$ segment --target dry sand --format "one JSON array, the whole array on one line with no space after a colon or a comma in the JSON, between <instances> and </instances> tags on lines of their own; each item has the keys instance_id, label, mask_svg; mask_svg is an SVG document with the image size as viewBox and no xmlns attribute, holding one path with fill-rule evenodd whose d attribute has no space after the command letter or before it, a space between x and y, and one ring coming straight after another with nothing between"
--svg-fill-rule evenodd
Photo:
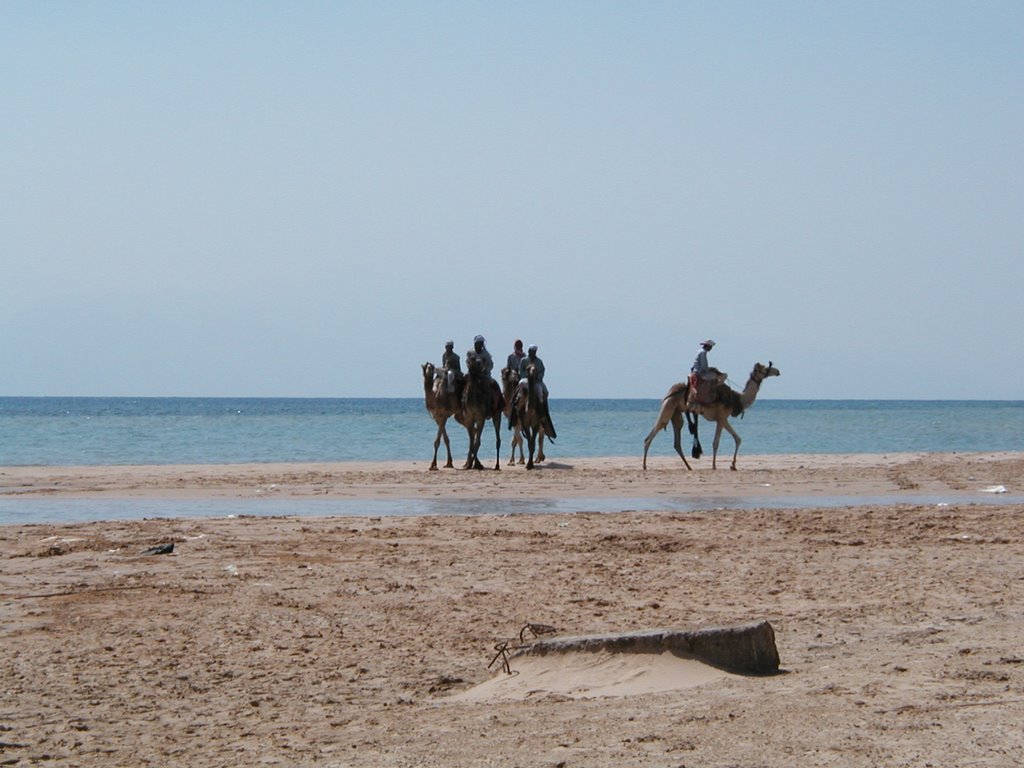
<instances>
[{"instance_id":1,"label":"dry sand","mask_svg":"<svg viewBox=\"0 0 1024 768\"><path fill-rule=\"evenodd\" d=\"M643 473L637 459L565 461L528 474L519 466L498 472L425 471L425 464L70 468L0 468L0 487L6 497L168 498L251 498L257 512L260 498L403 499L579 498L580 513L397 517L249 517L0 526L0 765L191 766L892 766L1024 764L1024 505L1012 502L1024 489L1024 454L953 455L740 457L740 471L684 470L678 459L659 458ZM553 625L566 635L731 625L766 619L774 625L783 671L767 678L736 675L670 656L513 659L511 678L493 664L496 643L517 637L526 623ZM768 498L764 509L689 512L587 512L587 498L656 499L665 496ZM770 509L772 497L821 498L802 509ZM834 495L887 501L826 509L823 502ZM173 554L142 556L144 548L173 542Z\"/></svg>"}]
</instances>

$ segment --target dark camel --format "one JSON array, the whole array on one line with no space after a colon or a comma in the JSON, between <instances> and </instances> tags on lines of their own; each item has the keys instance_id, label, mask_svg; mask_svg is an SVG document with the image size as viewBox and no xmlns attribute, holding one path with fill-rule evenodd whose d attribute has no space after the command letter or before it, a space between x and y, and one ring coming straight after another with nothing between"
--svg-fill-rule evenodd
<instances>
[{"instance_id":1,"label":"dark camel","mask_svg":"<svg viewBox=\"0 0 1024 768\"><path fill-rule=\"evenodd\" d=\"M767 366L757 362L742 393L728 390L731 395L710 404L695 406L693 410L687 411L687 401L689 393L689 383L674 384L663 399L656 424L644 441L643 469L646 469L648 450L656 434L671 422L674 430L674 447L687 469L691 468L681 448L681 431L684 413L688 421L692 418L691 431L698 457L700 449L697 439L696 413L717 424L713 445L712 469L716 469L716 461L722 430L727 431L736 442L730 470L736 470L736 461L741 439L728 421L730 416L738 416L754 403L763 379L781 374L770 362Z\"/></svg>"},{"instance_id":2,"label":"dark camel","mask_svg":"<svg viewBox=\"0 0 1024 768\"><path fill-rule=\"evenodd\" d=\"M453 463L449 438L446 429L447 420L453 416L459 424L463 423L461 398L455 393L448 392L447 383L444 376L436 376L435 366L430 362L422 364L425 401L426 409L436 423L438 428L434 443L434 450L433 459L429 469L433 471L438 470L437 461L437 455L440 443L443 439L447 455L446 468L453 468Z\"/></svg>"},{"instance_id":3,"label":"dark camel","mask_svg":"<svg viewBox=\"0 0 1024 768\"><path fill-rule=\"evenodd\" d=\"M494 424L496 440L496 459L495 470L500 470L500 436L501 418L503 414L504 400L496 382L482 371L480 359L474 353L466 353L467 372L462 397L462 408L463 422L469 436L469 449L465 469L484 469L478 456L482 438L482 434L488 420Z\"/></svg>"}]
</instances>

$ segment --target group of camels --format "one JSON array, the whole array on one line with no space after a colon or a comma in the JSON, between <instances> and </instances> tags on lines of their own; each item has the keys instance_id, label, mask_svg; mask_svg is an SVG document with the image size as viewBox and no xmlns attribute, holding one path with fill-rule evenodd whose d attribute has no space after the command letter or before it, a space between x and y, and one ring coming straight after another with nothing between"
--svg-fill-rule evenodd
<instances>
[{"instance_id":1,"label":"group of camels","mask_svg":"<svg viewBox=\"0 0 1024 768\"><path fill-rule=\"evenodd\" d=\"M437 470L437 452L443 439L447 455L446 468L454 468L446 426L448 419L453 417L466 428L469 438L469 450L464 469L483 469L478 457L484 429L488 420L494 424L496 444L495 470L500 470L501 416L509 417L512 394L518 384L518 374L502 369L503 392L490 377L484 374L474 360L467 360L467 372L461 396L449 392L445 376L437 376L435 366L429 362L422 365L426 408L438 426L430 470ZM681 438L684 417L693 438L692 457L699 458L702 452L697 433L698 415L716 424L711 469L717 469L717 455L722 432L727 431L733 438L735 447L730 469L735 470L741 438L729 422L729 417L740 415L753 404L764 379L781 374L769 360L768 366L756 362L742 393L729 390L730 395L710 404L694 405L689 403L690 383L686 382L675 383L663 398L656 423L644 440L643 469L647 470L647 455L654 437L671 423L674 435L674 448L688 470L692 469L682 449ZM545 431L532 380L526 389L527 397L519 397L516 407L516 421L509 464L515 464L516 446L523 464L523 435L527 442L529 454L528 470L535 466L535 447L539 445L536 462L544 462L543 442Z\"/></svg>"},{"instance_id":2,"label":"group of camels","mask_svg":"<svg viewBox=\"0 0 1024 768\"><path fill-rule=\"evenodd\" d=\"M437 453L443 439L447 455L446 468L454 468L446 424L451 417L466 428L469 440L469 450L463 469L483 469L479 454L483 433L488 421L494 424L496 447L495 470L500 470L501 416L512 419L512 404L515 399L514 427L509 465L513 465L518 447L520 464L524 463L523 441L525 436L528 449L527 469L533 469L536 463L545 461L543 446L545 435L554 436L549 420L545 421L546 411L538 400L534 379L535 369L531 364L527 369L528 385L519 399L513 397L519 382L519 375L507 367L501 370L502 388L483 370L477 357L467 357L467 371L461 386L461 392L450 392L446 376L437 374L435 366L428 362L422 365L424 391L426 408L437 425L433 458L429 470L438 470Z\"/></svg>"}]
</instances>

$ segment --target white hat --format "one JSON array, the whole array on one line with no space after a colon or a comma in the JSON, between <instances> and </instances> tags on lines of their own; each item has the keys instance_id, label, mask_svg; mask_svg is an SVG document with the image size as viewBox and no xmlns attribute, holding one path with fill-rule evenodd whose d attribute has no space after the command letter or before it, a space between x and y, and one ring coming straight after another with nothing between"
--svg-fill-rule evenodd
<instances>
[{"instance_id":1,"label":"white hat","mask_svg":"<svg viewBox=\"0 0 1024 768\"><path fill-rule=\"evenodd\" d=\"M701 342L701 346L706 346L713 347L715 344L714 340L710 339L707 339Z\"/></svg>"},{"instance_id":2,"label":"white hat","mask_svg":"<svg viewBox=\"0 0 1024 768\"><path fill-rule=\"evenodd\" d=\"M479 343L484 343L485 341L484 337L481 335L477 335L474 339L474 343L481 342Z\"/></svg>"},{"instance_id":3,"label":"white hat","mask_svg":"<svg viewBox=\"0 0 1024 768\"><path fill-rule=\"evenodd\" d=\"M538 348L537 345L533 344L528 347L528 352L536 352Z\"/></svg>"}]
</instances>

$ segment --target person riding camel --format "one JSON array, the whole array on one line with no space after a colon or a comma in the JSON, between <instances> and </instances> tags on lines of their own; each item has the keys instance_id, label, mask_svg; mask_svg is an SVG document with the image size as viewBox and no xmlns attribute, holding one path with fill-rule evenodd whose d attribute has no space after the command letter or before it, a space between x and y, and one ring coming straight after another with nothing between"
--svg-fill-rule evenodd
<instances>
[{"instance_id":1,"label":"person riding camel","mask_svg":"<svg viewBox=\"0 0 1024 768\"><path fill-rule=\"evenodd\" d=\"M541 400L546 401L548 393L547 388L543 381L545 372L545 367L543 362L537 355L538 345L531 345L528 349L528 354L520 361L518 370L520 378L519 388L525 390L527 379L528 366L533 365L535 369L536 394Z\"/></svg>"},{"instance_id":2,"label":"person riding camel","mask_svg":"<svg viewBox=\"0 0 1024 768\"><path fill-rule=\"evenodd\" d=\"M473 352L477 358L481 360L481 367L482 373L488 377L492 377L493 365L493 359L490 353L486 348L485 343L485 338L481 335L477 335L474 339L474 347Z\"/></svg>"},{"instance_id":3,"label":"person riding camel","mask_svg":"<svg viewBox=\"0 0 1024 768\"><path fill-rule=\"evenodd\" d=\"M508 355L506 363L506 367L511 371L518 372L520 367L520 362L525 356L523 349L523 343L521 339L515 339L513 352Z\"/></svg>"},{"instance_id":4,"label":"person riding camel","mask_svg":"<svg viewBox=\"0 0 1024 768\"><path fill-rule=\"evenodd\" d=\"M486 348L485 343L485 339L481 334L474 337L474 345L473 349L467 352L467 361L472 357L480 361L480 372L490 381L496 409L502 409L504 406L504 398L499 383L494 380L492 375L493 369L493 359L491 354Z\"/></svg>"},{"instance_id":5,"label":"person riding camel","mask_svg":"<svg viewBox=\"0 0 1024 768\"><path fill-rule=\"evenodd\" d=\"M691 373L689 379L690 388L686 407L691 410L694 406L705 405L714 402L716 394L716 385L722 383L725 377L718 369L709 365L707 355L716 344L712 339L707 339L701 342L700 349L691 368Z\"/></svg>"},{"instance_id":6,"label":"person riding camel","mask_svg":"<svg viewBox=\"0 0 1024 768\"><path fill-rule=\"evenodd\" d=\"M461 364L459 355L454 352L454 341L447 341L445 345L445 350L442 356L442 370L444 373L448 392L452 394L456 393L457 387L463 376L461 369Z\"/></svg>"},{"instance_id":7,"label":"person riding camel","mask_svg":"<svg viewBox=\"0 0 1024 768\"><path fill-rule=\"evenodd\" d=\"M528 349L528 354L519 362L519 372L520 380L515 392L509 412L509 429L513 429L515 422L516 404L520 396L525 395L528 384L528 371L530 366L534 367L535 394L540 402L543 413L542 417L545 433L549 438L554 439L556 435L548 408L548 389L544 382L545 368L543 361L537 354L538 345L531 345Z\"/></svg>"}]
</instances>

